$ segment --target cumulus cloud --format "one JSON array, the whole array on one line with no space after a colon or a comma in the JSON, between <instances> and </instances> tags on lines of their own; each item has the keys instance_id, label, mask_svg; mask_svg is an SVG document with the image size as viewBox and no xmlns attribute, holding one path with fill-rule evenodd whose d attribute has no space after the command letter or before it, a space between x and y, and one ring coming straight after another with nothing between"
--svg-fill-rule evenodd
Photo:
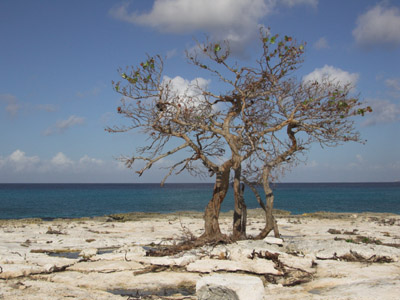
<instances>
[{"instance_id":1,"label":"cumulus cloud","mask_svg":"<svg viewBox=\"0 0 400 300\"><path fill-rule=\"evenodd\" d=\"M314 48L318 50L324 49L328 49L329 47L329 45L327 39L324 37L322 37L316 41L313 45Z\"/></svg>"},{"instance_id":2,"label":"cumulus cloud","mask_svg":"<svg viewBox=\"0 0 400 300\"><path fill-rule=\"evenodd\" d=\"M129 4L125 4L115 7L110 11L111 15L120 20L139 25L148 26L162 32L175 33L191 33L199 30L208 33L213 40L229 40L233 52L242 52L246 43L257 36L260 19L271 12L273 5L269 5L263 0L243 0L239 1L225 0L156 0L153 5L152 9L149 13L129 12Z\"/></svg>"},{"instance_id":3,"label":"cumulus cloud","mask_svg":"<svg viewBox=\"0 0 400 300\"><path fill-rule=\"evenodd\" d=\"M383 4L378 4L362 15L358 17L356 27L352 33L357 43L362 46L368 47L384 45L393 47L400 45L400 9L396 7L388 7Z\"/></svg>"},{"instance_id":4,"label":"cumulus cloud","mask_svg":"<svg viewBox=\"0 0 400 300\"><path fill-rule=\"evenodd\" d=\"M89 157L86 153L82 158L79 159L79 164L82 165L86 166L89 165L102 165L104 162L102 160L94 158Z\"/></svg>"},{"instance_id":5,"label":"cumulus cloud","mask_svg":"<svg viewBox=\"0 0 400 300\"><path fill-rule=\"evenodd\" d=\"M50 160L51 164L55 166L60 167L68 166L74 164L72 160L67 157L64 153L60 152L59 152Z\"/></svg>"},{"instance_id":6,"label":"cumulus cloud","mask_svg":"<svg viewBox=\"0 0 400 300\"><path fill-rule=\"evenodd\" d=\"M25 171L29 170L33 168L38 164L40 160L39 157L35 156L28 156L22 151L18 149L14 151L14 152L4 159L1 159L2 161L1 165L3 166L8 164L9 165L13 167L17 172Z\"/></svg>"},{"instance_id":7,"label":"cumulus cloud","mask_svg":"<svg viewBox=\"0 0 400 300\"><path fill-rule=\"evenodd\" d=\"M150 12L141 14L137 12L128 12L128 4L124 4L113 8L109 13L118 19L136 24L150 26L162 31L175 33L190 32L196 30L205 30L211 32L230 32L234 35L242 32L244 26L246 31L249 27L253 27L258 24L256 21L271 11L264 0L244 0L240 1L224 0L205 0L201 1L195 0L156 0Z\"/></svg>"},{"instance_id":8,"label":"cumulus cloud","mask_svg":"<svg viewBox=\"0 0 400 300\"><path fill-rule=\"evenodd\" d=\"M373 99L366 101L373 109L373 113L368 114L366 121L361 125L366 126L370 126L378 124L391 123L400 122L400 105L391 102L386 100Z\"/></svg>"},{"instance_id":9,"label":"cumulus cloud","mask_svg":"<svg viewBox=\"0 0 400 300\"><path fill-rule=\"evenodd\" d=\"M35 182L37 178L52 178L52 175L57 174L75 175L102 172L105 164L107 171L117 170L115 162L106 164L104 161L91 157L86 154L79 159L75 160L72 159L62 152L59 152L50 159L42 159L37 156L29 156L23 151L18 149L7 156L0 156L0 177L11 178L14 176L31 176Z\"/></svg>"},{"instance_id":10,"label":"cumulus cloud","mask_svg":"<svg viewBox=\"0 0 400 300\"><path fill-rule=\"evenodd\" d=\"M303 77L303 82L313 82L315 81L320 82L326 79L331 80L337 84L343 85L350 83L354 88L359 78L359 73L350 73L339 68L336 68L332 66L326 65L322 68L317 68L309 74Z\"/></svg>"},{"instance_id":11,"label":"cumulus cloud","mask_svg":"<svg viewBox=\"0 0 400 300\"><path fill-rule=\"evenodd\" d=\"M71 115L68 119L64 120L60 120L54 125L46 129L43 133L46 136L57 134L61 134L62 133L68 129L74 126L83 124L85 120L85 118L76 116L75 115Z\"/></svg>"},{"instance_id":12,"label":"cumulus cloud","mask_svg":"<svg viewBox=\"0 0 400 300\"><path fill-rule=\"evenodd\" d=\"M190 81L179 76L173 78L167 77L169 76L164 76L163 80L164 84L170 85L172 90L177 97L178 101L182 104L182 103L188 107L197 107L201 104L202 100L202 91L206 89L210 82L211 81L200 77L194 79Z\"/></svg>"},{"instance_id":13,"label":"cumulus cloud","mask_svg":"<svg viewBox=\"0 0 400 300\"><path fill-rule=\"evenodd\" d=\"M177 76L173 78L167 77L169 76L164 76L163 80L165 85L167 83L173 86L172 87L172 88L178 95L183 96L191 97L192 96L196 96L202 93L202 90L206 89L209 84L210 84L210 80L205 79L200 77L194 79L190 81L179 76Z\"/></svg>"},{"instance_id":14,"label":"cumulus cloud","mask_svg":"<svg viewBox=\"0 0 400 300\"><path fill-rule=\"evenodd\" d=\"M143 13L131 10L128 3L121 4L113 7L110 11L111 16L119 20L139 25L151 27L161 32L176 33L191 33L197 31L202 31L208 33L213 40L226 40L230 41L232 50L237 52L242 51L247 42L257 37L259 25L262 18L272 13L275 9L278 3L291 7L299 4L315 6L319 0L286 0L282 2L275 0L201 0L155 0L150 11Z\"/></svg>"}]
</instances>

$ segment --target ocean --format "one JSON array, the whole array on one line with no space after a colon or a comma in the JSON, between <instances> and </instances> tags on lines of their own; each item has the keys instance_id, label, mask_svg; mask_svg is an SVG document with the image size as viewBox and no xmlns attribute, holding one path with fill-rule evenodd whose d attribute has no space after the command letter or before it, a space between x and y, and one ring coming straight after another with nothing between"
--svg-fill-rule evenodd
<instances>
[{"instance_id":1,"label":"ocean","mask_svg":"<svg viewBox=\"0 0 400 300\"><path fill-rule=\"evenodd\" d=\"M0 184L0 219L41 218L45 219L90 217L129 212L155 212L166 213L180 211L203 211L212 194L213 184L201 183L197 184L166 184L163 188L158 184ZM289 211L293 214L299 214L319 211L342 212L387 212L400 214L400 181L391 183L279 183L274 185L275 201L275 208ZM248 208L259 208L258 204L250 189L246 189L244 197ZM231 188L222 206L222 211L228 211L233 209L233 194Z\"/></svg>"}]
</instances>

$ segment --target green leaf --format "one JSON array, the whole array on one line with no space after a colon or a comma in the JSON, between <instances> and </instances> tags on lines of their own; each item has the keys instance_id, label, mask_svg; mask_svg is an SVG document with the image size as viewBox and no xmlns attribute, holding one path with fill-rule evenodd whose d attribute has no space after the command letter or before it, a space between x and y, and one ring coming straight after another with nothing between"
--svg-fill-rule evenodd
<instances>
[{"instance_id":1,"label":"green leaf","mask_svg":"<svg viewBox=\"0 0 400 300\"><path fill-rule=\"evenodd\" d=\"M274 37L271 37L270 42L271 44L275 44L276 38L276 36L272 36Z\"/></svg>"},{"instance_id":2,"label":"green leaf","mask_svg":"<svg viewBox=\"0 0 400 300\"><path fill-rule=\"evenodd\" d=\"M122 78L126 79L128 76L124 73L122 73L121 76Z\"/></svg>"},{"instance_id":3,"label":"green leaf","mask_svg":"<svg viewBox=\"0 0 400 300\"><path fill-rule=\"evenodd\" d=\"M219 44L215 44L214 50L215 52L219 52L221 49L220 45Z\"/></svg>"},{"instance_id":4,"label":"green leaf","mask_svg":"<svg viewBox=\"0 0 400 300\"><path fill-rule=\"evenodd\" d=\"M129 78L127 79L130 83L135 84L137 82L137 78Z\"/></svg>"},{"instance_id":5,"label":"green leaf","mask_svg":"<svg viewBox=\"0 0 400 300\"><path fill-rule=\"evenodd\" d=\"M269 40L268 36L267 38L266 36L263 40L264 43L267 43Z\"/></svg>"},{"instance_id":6,"label":"green leaf","mask_svg":"<svg viewBox=\"0 0 400 300\"><path fill-rule=\"evenodd\" d=\"M300 45L299 48L300 50L304 50L304 45Z\"/></svg>"},{"instance_id":7,"label":"green leaf","mask_svg":"<svg viewBox=\"0 0 400 300\"><path fill-rule=\"evenodd\" d=\"M115 88L116 91L119 92L119 85L116 85Z\"/></svg>"},{"instance_id":8,"label":"green leaf","mask_svg":"<svg viewBox=\"0 0 400 300\"><path fill-rule=\"evenodd\" d=\"M292 41L292 37L286 36L285 37L285 41L288 42Z\"/></svg>"}]
</instances>

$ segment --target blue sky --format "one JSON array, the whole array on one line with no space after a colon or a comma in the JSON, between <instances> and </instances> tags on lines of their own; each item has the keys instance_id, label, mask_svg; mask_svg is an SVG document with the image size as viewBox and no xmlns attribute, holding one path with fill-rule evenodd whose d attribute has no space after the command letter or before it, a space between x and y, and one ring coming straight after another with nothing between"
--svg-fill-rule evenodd
<instances>
[{"instance_id":1,"label":"blue sky","mask_svg":"<svg viewBox=\"0 0 400 300\"><path fill-rule=\"evenodd\" d=\"M363 100L372 106L375 112L357 122L357 128L368 142L364 145L352 143L335 148L322 148L314 144L305 161L281 179L285 182L309 182L392 181L400 179L400 1L344 0L337 1L321 0L208 0L102 1L2 0L0 5L0 182L159 182L166 171L161 168L165 161L140 178L131 170L127 170L115 159L119 156L132 154L136 147L144 144L144 136L135 133L111 134L104 131L104 127L123 123L116 111L120 98L112 89L111 80L119 80L118 67L138 64L147 54L160 54L167 57L165 74L171 78L179 76L188 81L205 75L186 63L183 50L193 47L195 38L200 39L207 35L214 39L230 39L234 53L243 63L252 62L259 26L270 27L272 32L295 37L299 41L307 42L304 64L297 74L300 79L309 76L316 78L327 75L338 80L352 82ZM169 182L195 182L199 179L184 174L170 178ZM206 78L213 89L219 89L215 78Z\"/></svg>"}]
</instances>

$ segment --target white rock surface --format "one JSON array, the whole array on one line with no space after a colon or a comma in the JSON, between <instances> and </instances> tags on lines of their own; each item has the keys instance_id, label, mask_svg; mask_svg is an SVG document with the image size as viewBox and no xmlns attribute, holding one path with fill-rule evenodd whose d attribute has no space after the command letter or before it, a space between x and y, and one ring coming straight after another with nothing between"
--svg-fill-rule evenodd
<instances>
[{"instance_id":1,"label":"white rock surface","mask_svg":"<svg viewBox=\"0 0 400 300\"><path fill-rule=\"evenodd\" d=\"M275 269L275 264L271 261L262 259L258 259L243 261L218 260L216 259L201 259L203 260L198 260L192 263L187 266L187 270L190 272L211 273L211 272L222 271L234 272L239 271L246 272L250 272L258 274L266 274L281 275L282 273Z\"/></svg>"},{"instance_id":2,"label":"white rock surface","mask_svg":"<svg viewBox=\"0 0 400 300\"><path fill-rule=\"evenodd\" d=\"M235 274L216 274L201 278L196 284L196 293L199 300L260 300L264 299L264 287L260 278L252 276Z\"/></svg>"},{"instance_id":3,"label":"white rock surface","mask_svg":"<svg viewBox=\"0 0 400 300\"><path fill-rule=\"evenodd\" d=\"M94 256L98 253L98 249L96 248L87 248L89 249L84 249L79 253L79 257L80 256L85 259L88 259Z\"/></svg>"},{"instance_id":4,"label":"white rock surface","mask_svg":"<svg viewBox=\"0 0 400 300\"><path fill-rule=\"evenodd\" d=\"M298 276L311 274L311 281L291 287L268 283L264 290L265 299L298 299L347 299L375 300L380 299L397 300L400 288L400 249L389 245L400 244L400 216L389 216L358 214L357 216L320 218L304 216L296 216L277 218L281 233L284 238L283 248L278 244L273 244L271 239L256 241L248 240L226 245L211 246L194 249L171 257L146 257L144 246L156 247L164 243L172 244L182 239L182 224L198 235L202 234L203 220L199 218L169 216L125 222L105 222L101 220L57 220L46 222L30 223L26 220L10 221L0 220L0 279L0 299L25 300L60 299L127 300L126 296L115 295L107 291L141 290L176 289L183 285L194 289L197 281L208 273L232 275L236 272L242 273L267 274L283 284L295 283ZM366 258L373 256L386 256L394 261L390 263L364 263L333 260L336 252L336 257L350 253L350 250ZM284 269L291 271L288 281L281 280L282 265L276 270L274 261L257 257L249 259L253 252L263 255L267 252L277 254ZM356 239L358 235L381 241L383 245L349 243L343 240ZM262 217L247 219L251 225L251 232L256 234L264 225ZM231 218L221 217L220 224L223 232L229 234L232 226ZM84 263L78 253L85 254L89 257ZM62 234L47 233L49 228ZM328 229L335 229L337 234L329 234ZM195 295L184 296L192 300L196 299ZM48 256L51 251L57 256ZM101 249L95 256L96 249Z\"/></svg>"},{"instance_id":5,"label":"white rock surface","mask_svg":"<svg viewBox=\"0 0 400 300\"><path fill-rule=\"evenodd\" d=\"M178 266L182 267L187 265L197 260L198 258L197 256L189 254L187 254L180 257L168 257L170 256L162 257L147 257L137 258L137 261L144 263L155 265L170 266Z\"/></svg>"},{"instance_id":6,"label":"white rock surface","mask_svg":"<svg viewBox=\"0 0 400 300\"><path fill-rule=\"evenodd\" d=\"M264 238L264 242L268 243L269 244L283 245L283 239L272 237L267 236L267 237Z\"/></svg>"},{"instance_id":7,"label":"white rock surface","mask_svg":"<svg viewBox=\"0 0 400 300\"><path fill-rule=\"evenodd\" d=\"M99 272L108 273L124 271L129 270L140 270L144 268L142 264L134 261L126 262L128 261L112 261L100 260L102 261L84 262L80 262L72 266L67 268L67 270L81 272L85 273L94 272Z\"/></svg>"}]
</instances>

